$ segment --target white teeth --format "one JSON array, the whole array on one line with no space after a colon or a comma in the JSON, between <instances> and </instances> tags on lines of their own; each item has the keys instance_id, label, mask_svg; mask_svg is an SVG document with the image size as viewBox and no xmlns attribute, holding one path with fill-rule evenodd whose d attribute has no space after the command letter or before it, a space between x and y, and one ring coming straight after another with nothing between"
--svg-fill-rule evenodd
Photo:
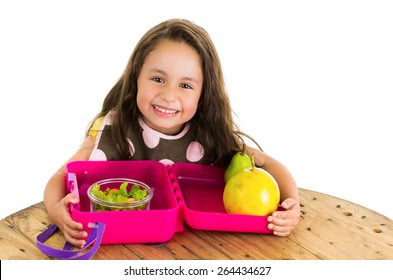
<instances>
[{"instance_id":1,"label":"white teeth","mask_svg":"<svg viewBox=\"0 0 393 280\"><path fill-rule=\"evenodd\" d=\"M176 110L173 110L165 109L155 105L153 105L154 108L159 111L167 114L174 114L179 111Z\"/></svg>"}]
</instances>

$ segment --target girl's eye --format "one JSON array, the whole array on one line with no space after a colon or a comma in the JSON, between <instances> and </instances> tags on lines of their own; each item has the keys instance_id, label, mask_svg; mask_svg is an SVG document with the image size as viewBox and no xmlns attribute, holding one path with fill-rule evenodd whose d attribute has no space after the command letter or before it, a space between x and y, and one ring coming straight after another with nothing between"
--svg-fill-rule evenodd
<instances>
[{"instance_id":1,"label":"girl's eye","mask_svg":"<svg viewBox=\"0 0 393 280\"><path fill-rule=\"evenodd\" d=\"M162 78L158 77L153 77L152 80L158 83L163 83L164 81Z\"/></svg>"},{"instance_id":2,"label":"girl's eye","mask_svg":"<svg viewBox=\"0 0 393 280\"><path fill-rule=\"evenodd\" d=\"M186 89L192 89L192 87L188 84L180 84L180 87Z\"/></svg>"}]
</instances>

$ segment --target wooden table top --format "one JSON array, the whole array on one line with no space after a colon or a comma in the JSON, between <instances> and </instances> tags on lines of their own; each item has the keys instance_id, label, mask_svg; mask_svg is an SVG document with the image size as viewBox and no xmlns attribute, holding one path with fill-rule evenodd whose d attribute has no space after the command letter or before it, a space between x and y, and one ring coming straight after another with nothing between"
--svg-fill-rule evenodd
<instances>
[{"instance_id":1,"label":"wooden table top","mask_svg":"<svg viewBox=\"0 0 393 280\"><path fill-rule=\"evenodd\" d=\"M249 233L240 233L205 231L194 230L186 227L183 232L177 232L169 242L157 245L136 244L114 245L101 245L93 259L119 260L124 259L168 260L173 259L180 259L184 260L201 259L207 260L214 259L226 260L231 259L258 259L281 260L286 259L309 260L327 259L340 260L350 260L393 259L393 220L364 207L336 197L305 189L300 189L301 205L301 220L297 228L288 237L280 237ZM33 259L50 259L36 247L36 237L49 226L49 220L42 201L7 217L0 222L0 259L4 260ZM57 248L62 248L66 240L59 231L45 243Z\"/></svg>"}]
</instances>

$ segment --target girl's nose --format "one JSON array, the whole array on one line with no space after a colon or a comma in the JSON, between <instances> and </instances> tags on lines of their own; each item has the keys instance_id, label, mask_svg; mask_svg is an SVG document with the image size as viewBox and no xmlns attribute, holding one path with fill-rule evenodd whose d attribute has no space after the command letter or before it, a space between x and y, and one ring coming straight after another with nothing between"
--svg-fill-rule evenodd
<instances>
[{"instance_id":1,"label":"girl's nose","mask_svg":"<svg viewBox=\"0 0 393 280\"><path fill-rule=\"evenodd\" d=\"M163 100L169 103L174 102L176 99L177 94L177 90L178 88L174 86L167 85L163 90L162 90L160 95Z\"/></svg>"}]
</instances>

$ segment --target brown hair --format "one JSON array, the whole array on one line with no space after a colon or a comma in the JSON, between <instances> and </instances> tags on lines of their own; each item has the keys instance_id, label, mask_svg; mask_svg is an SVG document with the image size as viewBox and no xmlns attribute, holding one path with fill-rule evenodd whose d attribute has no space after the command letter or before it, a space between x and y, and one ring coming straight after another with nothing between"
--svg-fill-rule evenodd
<instances>
[{"instance_id":1,"label":"brown hair","mask_svg":"<svg viewBox=\"0 0 393 280\"><path fill-rule=\"evenodd\" d=\"M137 79L146 58L157 45L164 40L169 40L186 43L197 51L200 57L204 79L201 96L199 100L197 112L190 121L193 137L204 147L206 164L227 165L234 153L239 150L239 139L234 131L238 128L234 123L228 95L226 89L220 61L214 45L208 33L201 27L187 20L181 19L170 19L155 26L146 32L137 44L120 79L109 92L104 101L101 112L97 115L96 119L112 111L112 134L117 145L118 152L122 155L122 159L130 159L129 145L126 137L127 129L130 125L130 120L135 119L141 114L137 106L136 98L137 94Z\"/></svg>"}]
</instances>

